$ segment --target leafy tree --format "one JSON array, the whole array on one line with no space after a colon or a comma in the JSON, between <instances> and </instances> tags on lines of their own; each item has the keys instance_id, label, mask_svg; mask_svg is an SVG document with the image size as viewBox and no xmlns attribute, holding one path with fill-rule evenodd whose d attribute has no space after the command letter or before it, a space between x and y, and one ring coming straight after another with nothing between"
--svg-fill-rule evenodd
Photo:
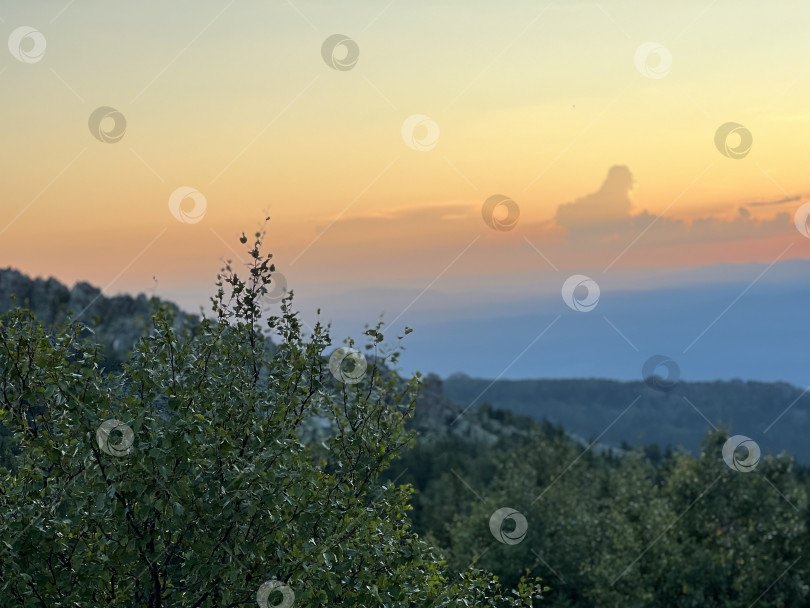
<instances>
[{"instance_id":1,"label":"leafy tree","mask_svg":"<svg viewBox=\"0 0 810 608\"><path fill-rule=\"evenodd\" d=\"M83 333L83 325L68 321L47 332L28 311L16 309L0 318L0 416L8 430L14 467L0 469L0 606L191 606L195 607L274 606L530 606L542 596L538 580L519 580L512 590L503 589L496 579L472 568L457 576L449 572L437 551L413 533L405 516L411 489L378 481L393 459L412 439L402 423L412 412L419 379L401 380L392 370L398 352L384 350L380 324L366 332L368 358L346 357L369 366L330 371L323 351L331 344L328 328L319 324L305 337L289 293L266 323L279 340L272 345L261 329L262 304L275 268L260 250L264 233L257 231L246 280L227 264L219 276L211 316L193 328L176 329L173 310L156 304L151 333L140 340L119 374L104 373L102 349ZM319 441L310 440L316 427L320 429Z\"/></svg>"},{"instance_id":2,"label":"leafy tree","mask_svg":"<svg viewBox=\"0 0 810 608\"><path fill-rule=\"evenodd\" d=\"M495 571L507 584L526 572L560 579L547 599L550 606L625 608L631 606L678 608L747 608L751 606L797 608L808 605L808 559L804 552L809 540L807 494L790 456L764 457L750 473L733 470L721 458L727 433L718 431L707 434L699 458L681 453L662 463L648 457L649 449L640 448L626 453L619 459L597 456L562 438L539 437L528 446L520 446L501 463L489 486L478 486L484 501L473 501L468 514L457 518L450 531L449 562L460 566L473 552L481 555L480 564ZM483 524L499 507L509 507L521 513L529 524L525 537L515 544L496 541Z\"/></svg>"},{"instance_id":3,"label":"leafy tree","mask_svg":"<svg viewBox=\"0 0 810 608\"><path fill-rule=\"evenodd\" d=\"M672 564L682 573L682 581L671 580L667 596L674 606L689 607L718 606L747 607L752 605L797 608L808 605L809 591L807 584L808 564L806 553L809 532L806 525L807 495L795 478L793 458L785 455L763 457L752 471L745 473L733 470L725 464L720 456L728 434L723 430L707 433L699 458L678 457L661 490L676 514L684 514L667 539L679 546L678 561Z\"/></svg>"}]
</instances>

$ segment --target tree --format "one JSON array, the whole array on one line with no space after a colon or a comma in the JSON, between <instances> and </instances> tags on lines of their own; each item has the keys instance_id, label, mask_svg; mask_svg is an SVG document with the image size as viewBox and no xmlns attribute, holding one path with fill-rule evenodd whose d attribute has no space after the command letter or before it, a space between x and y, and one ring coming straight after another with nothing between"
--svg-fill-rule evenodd
<instances>
[{"instance_id":1,"label":"tree","mask_svg":"<svg viewBox=\"0 0 810 608\"><path fill-rule=\"evenodd\" d=\"M192 606L196 607L259 606L530 606L542 596L538 578L504 591L496 579L477 570L451 575L438 553L410 530L406 516L410 488L379 482L380 475L411 438L402 423L412 413L419 376L404 380L391 370L399 351L384 349L381 324L366 331L368 359L349 344L329 366L323 351L331 344L328 328L319 324L305 337L289 293L280 303L280 313L265 320L279 340L275 345L261 332L262 305L275 268L260 250L264 232L256 233L246 280L227 263L218 279L211 316L192 329L175 329L172 309L156 303L151 333L138 342L120 374L105 374L103 352L80 323L69 321L46 331L28 310L15 309L0 318L0 415L9 432L15 466L0 471L0 606ZM315 425L322 430L319 442L311 440ZM341 360L355 362L353 370L340 366Z\"/></svg>"},{"instance_id":2,"label":"tree","mask_svg":"<svg viewBox=\"0 0 810 608\"><path fill-rule=\"evenodd\" d=\"M804 552L808 539L808 500L790 455L765 456L751 469L733 467L723 459L728 434L720 429L707 433L699 457L678 452L667 462L652 462L644 448L625 451L618 460L598 455L564 438L539 438L507 455L489 484L475 484L484 500L472 501L469 514L456 518L449 534L449 562L459 564L478 552L481 565L496 572L507 585L524 572L555 576L559 581L546 599L548 605L609 608L636 606L691 608L748 608L752 607L797 608L808 605L808 559ZM483 523L503 506L525 518L524 536L512 539L504 519L490 534Z\"/></svg>"}]
</instances>

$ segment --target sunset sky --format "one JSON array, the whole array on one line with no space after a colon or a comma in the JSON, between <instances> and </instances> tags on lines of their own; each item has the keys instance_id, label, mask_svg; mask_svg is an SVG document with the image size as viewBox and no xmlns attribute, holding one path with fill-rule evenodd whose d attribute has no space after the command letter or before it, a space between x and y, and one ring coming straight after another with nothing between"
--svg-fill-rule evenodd
<instances>
[{"instance_id":1,"label":"sunset sky","mask_svg":"<svg viewBox=\"0 0 810 608\"><path fill-rule=\"evenodd\" d=\"M810 192L807 164L810 136L810 65L807 61L807 28L810 6L805 0L769 5L752 1L646 2L448 2L404 1L343 3L284 1L107 2L58 0L1 4L0 31L11 41L0 56L0 164L0 265L67 282L88 280L109 294L147 292L190 304L210 292L221 258L242 255L237 238L271 215L268 244L290 286L321 296L338 287L437 287L459 281L470 286L525 281L528 273L633 270L810 257L810 241L795 229L792 216ZM482 205L493 194L513 199L520 216L512 230L495 230L482 219ZM92 112L103 105L115 109L127 122L121 139L108 143L97 140L88 127ZM727 158L714 143L718 127L737 122L750 132L754 144L741 158ZM206 211L197 223L179 222L168 209L172 193L183 186L200 192ZM335 33L355 41L360 54L355 65L339 70L328 65L321 45ZM663 49L663 65L638 55L648 41ZM40 32L16 43L21 25ZM116 122L108 116L98 129L111 133ZM725 141L733 150L741 140L733 133ZM346 48L338 46L333 56L339 65Z\"/></svg>"}]
</instances>

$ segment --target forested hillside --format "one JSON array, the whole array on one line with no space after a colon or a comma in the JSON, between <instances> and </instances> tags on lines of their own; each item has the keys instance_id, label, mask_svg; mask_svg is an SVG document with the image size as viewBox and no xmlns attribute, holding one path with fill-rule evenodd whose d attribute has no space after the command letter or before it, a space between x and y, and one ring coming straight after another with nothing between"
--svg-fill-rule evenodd
<instances>
[{"instance_id":1,"label":"forested hillside","mask_svg":"<svg viewBox=\"0 0 810 608\"><path fill-rule=\"evenodd\" d=\"M599 441L617 447L625 443L635 445L655 443L661 446L682 447L694 454L698 454L704 434L714 427L724 426L734 432L755 438L763 451L776 454L784 450L794 455L801 463L810 464L810 445L806 440L810 417L810 397L805 390L785 383L769 383L736 380L708 382L681 381L664 391L656 389L640 379L636 383L599 379L488 380L455 375L445 379L444 390L448 397L464 405L487 402L498 408L521 414L539 421L548 420L584 438L598 437L609 427Z\"/></svg>"},{"instance_id":2,"label":"forested hillside","mask_svg":"<svg viewBox=\"0 0 810 608\"><path fill-rule=\"evenodd\" d=\"M433 438L421 441L391 466L390 478L415 485L411 517L416 530L442 548L455 569L475 564L499 574L508 585L526 572L543 577L551 589L548 596L550 606L605 607L646 606L663 607L798 607L808 605L810 518L807 499L810 472L787 454L762 457L751 471L729 467L722 456L730 434L724 428L701 435L696 455L662 449L656 444L616 450L572 439L563 428L485 405L466 414L467 424L500 430L495 437L465 438L458 424L448 424L443 438L434 430ZM488 525L494 513L505 507L526 517L525 537L511 545L507 534L518 524L504 521L500 541ZM747 459L749 455L744 446L733 452L732 466Z\"/></svg>"},{"instance_id":3,"label":"forested hillside","mask_svg":"<svg viewBox=\"0 0 810 608\"><path fill-rule=\"evenodd\" d=\"M143 298L109 300L85 287L98 312L90 327L65 325L66 311L89 303L54 282L33 282L7 271L0 285L13 285L46 324L11 306L0 318L4 383L0 505L5 525L0 598L27 606L64 593L93 605L219 605L246 603L260 588L283 603L294 596L298 605L628 607L804 607L810 602L809 473L788 450L757 451L758 437L730 438L744 424L772 424L773 446L801 434L802 392L790 386L735 382L684 384L660 393L645 383L552 380L493 383L478 406L468 407L490 382L471 378L426 376L409 381L394 374L397 359L377 352L381 328L368 330L367 377L324 376L326 336L319 327L308 343L290 310L271 322L284 339L271 350L251 327L257 301L242 295L233 307L215 299L219 323L178 314L176 307ZM96 421L112 415L130 421L132 434L103 449ZM122 326L131 348L109 359L94 343L112 344ZM594 439L612 423L617 432ZM206 533L186 535L189 526Z\"/></svg>"}]
</instances>

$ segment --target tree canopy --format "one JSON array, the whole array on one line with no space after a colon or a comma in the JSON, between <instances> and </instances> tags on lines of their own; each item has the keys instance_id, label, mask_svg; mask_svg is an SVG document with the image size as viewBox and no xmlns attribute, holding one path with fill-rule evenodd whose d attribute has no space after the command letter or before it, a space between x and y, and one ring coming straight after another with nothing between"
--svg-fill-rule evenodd
<instances>
[{"instance_id":1,"label":"tree canopy","mask_svg":"<svg viewBox=\"0 0 810 608\"><path fill-rule=\"evenodd\" d=\"M510 590L480 570L450 571L438 551L414 532L408 518L410 487L381 481L383 472L413 437L403 425L412 414L419 377L403 380L393 371L399 351L384 349L381 324L365 331L365 355L351 342L329 361L324 351L333 344L328 329L319 323L306 335L288 293L265 324L277 339L271 343L260 324L275 266L261 250L264 232L257 232L252 247L243 234L251 260L245 277L228 263L219 274L211 314L194 327L177 329L172 308L157 305L149 334L138 341L119 374L105 371L103 351L83 324L73 320L45 329L28 310L15 309L0 317L0 415L9 435L7 466L0 469L0 600L1 606L191 606L196 607L259 606L532 606L542 598L539 580L518 580Z\"/></svg>"}]
</instances>

